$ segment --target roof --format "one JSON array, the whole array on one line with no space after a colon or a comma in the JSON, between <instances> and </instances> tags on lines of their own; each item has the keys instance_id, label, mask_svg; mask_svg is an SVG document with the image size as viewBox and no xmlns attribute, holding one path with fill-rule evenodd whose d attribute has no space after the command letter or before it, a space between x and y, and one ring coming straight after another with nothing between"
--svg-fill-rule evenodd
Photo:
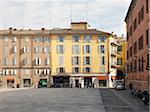
<instances>
[{"instance_id":1,"label":"roof","mask_svg":"<svg viewBox=\"0 0 150 112\"><path fill-rule=\"evenodd\" d=\"M91 35L92 33L92 35L96 34L94 35L103 34L111 35L110 33L101 31L94 29L79 30L67 29L53 29L51 30L0 30L0 35L6 35L11 33L15 35L19 35L17 34L24 35L31 35L29 34L33 35L40 34L48 35L52 34L50 35L56 35L54 34L59 35L65 35L69 34L74 35L72 34L77 35L82 35L86 34L87 35Z\"/></svg>"},{"instance_id":2,"label":"roof","mask_svg":"<svg viewBox=\"0 0 150 112\"><path fill-rule=\"evenodd\" d=\"M87 24L87 22L71 22L71 24Z\"/></svg>"},{"instance_id":3,"label":"roof","mask_svg":"<svg viewBox=\"0 0 150 112\"><path fill-rule=\"evenodd\" d=\"M127 20L129 16L132 12L137 2L137 0L132 0L129 7L124 21L127 22Z\"/></svg>"}]
</instances>

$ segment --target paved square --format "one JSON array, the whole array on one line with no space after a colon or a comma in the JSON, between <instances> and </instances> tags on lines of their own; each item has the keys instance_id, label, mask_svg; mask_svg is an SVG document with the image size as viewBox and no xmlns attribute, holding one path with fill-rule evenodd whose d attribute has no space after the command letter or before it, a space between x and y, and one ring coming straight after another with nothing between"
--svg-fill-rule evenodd
<instances>
[{"instance_id":1,"label":"paved square","mask_svg":"<svg viewBox=\"0 0 150 112\"><path fill-rule=\"evenodd\" d=\"M1 92L0 95L0 112L105 112L105 109L103 104L102 99L100 95L99 89L83 89L73 88L75 89L69 88L46 88L44 89L33 89L17 91L5 92Z\"/></svg>"}]
</instances>

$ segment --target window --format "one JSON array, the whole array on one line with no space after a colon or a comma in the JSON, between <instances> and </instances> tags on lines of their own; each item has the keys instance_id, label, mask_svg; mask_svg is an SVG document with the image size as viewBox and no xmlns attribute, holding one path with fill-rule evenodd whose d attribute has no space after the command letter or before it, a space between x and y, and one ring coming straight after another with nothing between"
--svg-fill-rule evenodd
<instances>
[{"instance_id":1,"label":"window","mask_svg":"<svg viewBox=\"0 0 150 112\"><path fill-rule=\"evenodd\" d=\"M105 53L105 46L103 45L99 45L99 52L101 53Z\"/></svg>"},{"instance_id":2,"label":"window","mask_svg":"<svg viewBox=\"0 0 150 112\"><path fill-rule=\"evenodd\" d=\"M90 65L91 63L91 57L87 56L88 57L84 57L84 64L86 65Z\"/></svg>"},{"instance_id":3,"label":"window","mask_svg":"<svg viewBox=\"0 0 150 112\"><path fill-rule=\"evenodd\" d=\"M43 41L46 42L50 43L50 38L49 37L45 37L44 36Z\"/></svg>"},{"instance_id":4,"label":"window","mask_svg":"<svg viewBox=\"0 0 150 112\"><path fill-rule=\"evenodd\" d=\"M43 52L45 53L49 53L50 52L50 48L48 46L44 46L46 47L43 47Z\"/></svg>"},{"instance_id":5,"label":"window","mask_svg":"<svg viewBox=\"0 0 150 112\"><path fill-rule=\"evenodd\" d=\"M133 68L132 61L130 64L130 70L132 73Z\"/></svg>"},{"instance_id":6,"label":"window","mask_svg":"<svg viewBox=\"0 0 150 112\"><path fill-rule=\"evenodd\" d=\"M130 56L132 56L132 47L130 47Z\"/></svg>"},{"instance_id":7,"label":"window","mask_svg":"<svg viewBox=\"0 0 150 112\"><path fill-rule=\"evenodd\" d=\"M146 13L150 12L149 11L149 0L146 0Z\"/></svg>"},{"instance_id":8,"label":"window","mask_svg":"<svg viewBox=\"0 0 150 112\"><path fill-rule=\"evenodd\" d=\"M137 52L137 42L135 42L134 45L134 54L138 53Z\"/></svg>"},{"instance_id":9,"label":"window","mask_svg":"<svg viewBox=\"0 0 150 112\"><path fill-rule=\"evenodd\" d=\"M73 69L73 73L79 73L80 72L80 68L78 67L74 67Z\"/></svg>"},{"instance_id":10,"label":"window","mask_svg":"<svg viewBox=\"0 0 150 112\"><path fill-rule=\"evenodd\" d=\"M118 46L117 49L118 52L121 52L122 50L122 46Z\"/></svg>"},{"instance_id":11,"label":"window","mask_svg":"<svg viewBox=\"0 0 150 112\"><path fill-rule=\"evenodd\" d=\"M138 50L143 49L143 34L138 40L138 47L140 49Z\"/></svg>"},{"instance_id":12,"label":"window","mask_svg":"<svg viewBox=\"0 0 150 112\"><path fill-rule=\"evenodd\" d=\"M64 42L64 37L63 36L59 36L58 38L58 42Z\"/></svg>"},{"instance_id":13,"label":"window","mask_svg":"<svg viewBox=\"0 0 150 112\"><path fill-rule=\"evenodd\" d=\"M139 67L138 68L139 72L141 69L141 61L139 57L138 63Z\"/></svg>"},{"instance_id":14,"label":"window","mask_svg":"<svg viewBox=\"0 0 150 112\"><path fill-rule=\"evenodd\" d=\"M134 70L136 73L137 67L137 59L134 59Z\"/></svg>"},{"instance_id":15,"label":"window","mask_svg":"<svg viewBox=\"0 0 150 112\"><path fill-rule=\"evenodd\" d=\"M57 45L57 53L63 54L65 49L63 45Z\"/></svg>"},{"instance_id":16,"label":"window","mask_svg":"<svg viewBox=\"0 0 150 112\"><path fill-rule=\"evenodd\" d=\"M4 57L3 62L4 67L5 66L9 64L9 61L7 57Z\"/></svg>"},{"instance_id":17,"label":"window","mask_svg":"<svg viewBox=\"0 0 150 112\"><path fill-rule=\"evenodd\" d=\"M143 6L138 14L138 22L140 25L141 22L144 18L144 6Z\"/></svg>"},{"instance_id":18,"label":"window","mask_svg":"<svg viewBox=\"0 0 150 112\"><path fill-rule=\"evenodd\" d=\"M29 63L28 57L27 59L26 57L23 61L24 66L25 65L28 65Z\"/></svg>"},{"instance_id":19,"label":"window","mask_svg":"<svg viewBox=\"0 0 150 112\"><path fill-rule=\"evenodd\" d=\"M101 67L100 70L101 73L105 73L106 71L105 67Z\"/></svg>"},{"instance_id":20,"label":"window","mask_svg":"<svg viewBox=\"0 0 150 112\"><path fill-rule=\"evenodd\" d=\"M149 30L147 28L146 35L146 43L148 46L149 42Z\"/></svg>"},{"instance_id":21,"label":"window","mask_svg":"<svg viewBox=\"0 0 150 112\"><path fill-rule=\"evenodd\" d=\"M9 36L4 36L3 38L6 43L9 39Z\"/></svg>"},{"instance_id":22,"label":"window","mask_svg":"<svg viewBox=\"0 0 150 112\"><path fill-rule=\"evenodd\" d=\"M14 53L18 52L17 51L17 46L13 46L12 51Z\"/></svg>"},{"instance_id":23,"label":"window","mask_svg":"<svg viewBox=\"0 0 150 112\"><path fill-rule=\"evenodd\" d=\"M144 71L144 58L142 56L142 60L140 61L142 61L141 66L141 70Z\"/></svg>"},{"instance_id":24,"label":"window","mask_svg":"<svg viewBox=\"0 0 150 112\"><path fill-rule=\"evenodd\" d=\"M45 65L49 65L50 63L50 59L49 58L45 58Z\"/></svg>"},{"instance_id":25,"label":"window","mask_svg":"<svg viewBox=\"0 0 150 112\"><path fill-rule=\"evenodd\" d=\"M145 19L144 18L144 5L141 10L141 20Z\"/></svg>"},{"instance_id":26,"label":"window","mask_svg":"<svg viewBox=\"0 0 150 112\"><path fill-rule=\"evenodd\" d=\"M117 65L122 65L123 63L122 62L122 58L117 58Z\"/></svg>"},{"instance_id":27,"label":"window","mask_svg":"<svg viewBox=\"0 0 150 112\"><path fill-rule=\"evenodd\" d=\"M35 46L34 48L34 52L37 53L43 52L42 51L42 47L40 46Z\"/></svg>"},{"instance_id":28,"label":"window","mask_svg":"<svg viewBox=\"0 0 150 112\"><path fill-rule=\"evenodd\" d=\"M130 36L132 36L132 25L130 28Z\"/></svg>"},{"instance_id":29,"label":"window","mask_svg":"<svg viewBox=\"0 0 150 112\"><path fill-rule=\"evenodd\" d=\"M84 68L83 69L84 74L85 73L89 73L92 72L90 67L86 67Z\"/></svg>"},{"instance_id":30,"label":"window","mask_svg":"<svg viewBox=\"0 0 150 112\"><path fill-rule=\"evenodd\" d=\"M134 32L136 30L137 26L137 19L135 17L134 24Z\"/></svg>"},{"instance_id":31,"label":"window","mask_svg":"<svg viewBox=\"0 0 150 112\"><path fill-rule=\"evenodd\" d=\"M13 63L11 64L16 65L17 65L17 58L13 58Z\"/></svg>"},{"instance_id":32,"label":"window","mask_svg":"<svg viewBox=\"0 0 150 112\"><path fill-rule=\"evenodd\" d=\"M59 64L60 66L64 65L64 56L59 56Z\"/></svg>"},{"instance_id":33,"label":"window","mask_svg":"<svg viewBox=\"0 0 150 112\"><path fill-rule=\"evenodd\" d=\"M80 40L80 36L73 36L73 42L79 42Z\"/></svg>"},{"instance_id":34,"label":"window","mask_svg":"<svg viewBox=\"0 0 150 112\"><path fill-rule=\"evenodd\" d=\"M43 38L41 37L35 37L34 40L34 42L43 42Z\"/></svg>"},{"instance_id":35,"label":"window","mask_svg":"<svg viewBox=\"0 0 150 112\"><path fill-rule=\"evenodd\" d=\"M73 44L72 49L73 54L79 54L80 52L80 46L78 45L74 45Z\"/></svg>"},{"instance_id":36,"label":"window","mask_svg":"<svg viewBox=\"0 0 150 112\"><path fill-rule=\"evenodd\" d=\"M91 45L85 45L84 48L84 53L91 53L92 51Z\"/></svg>"},{"instance_id":37,"label":"window","mask_svg":"<svg viewBox=\"0 0 150 112\"><path fill-rule=\"evenodd\" d=\"M29 52L29 47L25 46L23 48L23 53L25 53Z\"/></svg>"},{"instance_id":38,"label":"window","mask_svg":"<svg viewBox=\"0 0 150 112\"><path fill-rule=\"evenodd\" d=\"M127 52L127 60L129 57L129 49Z\"/></svg>"},{"instance_id":39,"label":"window","mask_svg":"<svg viewBox=\"0 0 150 112\"><path fill-rule=\"evenodd\" d=\"M141 21L140 12L138 14L138 23L140 24Z\"/></svg>"},{"instance_id":40,"label":"window","mask_svg":"<svg viewBox=\"0 0 150 112\"><path fill-rule=\"evenodd\" d=\"M74 57L72 59L72 65L79 65L80 61L78 56Z\"/></svg>"},{"instance_id":41,"label":"window","mask_svg":"<svg viewBox=\"0 0 150 112\"><path fill-rule=\"evenodd\" d=\"M98 37L98 42L106 42L106 36L100 35Z\"/></svg>"},{"instance_id":42,"label":"window","mask_svg":"<svg viewBox=\"0 0 150 112\"><path fill-rule=\"evenodd\" d=\"M61 67L57 69L57 72L60 73L65 73L65 68Z\"/></svg>"},{"instance_id":43,"label":"window","mask_svg":"<svg viewBox=\"0 0 150 112\"><path fill-rule=\"evenodd\" d=\"M13 37L12 38L12 42L16 42L17 41L17 37L15 36Z\"/></svg>"},{"instance_id":44,"label":"window","mask_svg":"<svg viewBox=\"0 0 150 112\"><path fill-rule=\"evenodd\" d=\"M84 38L84 42L91 42L92 37L90 36L85 36Z\"/></svg>"},{"instance_id":45,"label":"window","mask_svg":"<svg viewBox=\"0 0 150 112\"><path fill-rule=\"evenodd\" d=\"M41 65L41 58L36 58L35 61L35 65Z\"/></svg>"},{"instance_id":46,"label":"window","mask_svg":"<svg viewBox=\"0 0 150 112\"><path fill-rule=\"evenodd\" d=\"M127 41L129 38L129 32L127 32Z\"/></svg>"},{"instance_id":47,"label":"window","mask_svg":"<svg viewBox=\"0 0 150 112\"><path fill-rule=\"evenodd\" d=\"M149 54L147 54L147 64L146 68L148 71L150 67L150 63L149 60L150 60L149 57L150 59Z\"/></svg>"},{"instance_id":48,"label":"window","mask_svg":"<svg viewBox=\"0 0 150 112\"><path fill-rule=\"evenodd\" d=\"M103 55L101 58L101 64L104 65L105 65L105 57Z\"/></svg>"},{"instance_id":49,"label":"window","mask_svg":"<svg viewBox=\"0 0 150 112\"><path fill-rule=\"evenodd\" d=\"M13 75L17 75L17 70L15 68L13 71Z\"/></svg>"}]
</instances>

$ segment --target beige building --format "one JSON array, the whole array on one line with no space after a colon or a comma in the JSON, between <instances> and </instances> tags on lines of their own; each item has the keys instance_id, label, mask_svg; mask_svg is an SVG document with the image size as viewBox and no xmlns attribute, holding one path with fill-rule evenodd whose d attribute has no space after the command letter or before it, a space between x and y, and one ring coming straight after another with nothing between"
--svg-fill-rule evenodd
<instances>
[{"instance_id":1,"label":"beige building","mask_svg":"<svg viewBox=\"0 0 150 112\"><path fill-rule=\"evenodd\" d=\"M0 30L0 53L3 55L0 55L1 87L31 87L46 86L67 87L71 86L74 87L99 87L103 86L108 87L113 87L113 82L117 76L117 49L118 45L117 37L109 33L100 31L95 29L91 29L87 27L89 25L85 22L79 22L75 23L71 23L71 28L67 29L55 29L47 30L43 28L40 30L19 30L10 28L9 30Z\"/></svg>"}]
</instances>

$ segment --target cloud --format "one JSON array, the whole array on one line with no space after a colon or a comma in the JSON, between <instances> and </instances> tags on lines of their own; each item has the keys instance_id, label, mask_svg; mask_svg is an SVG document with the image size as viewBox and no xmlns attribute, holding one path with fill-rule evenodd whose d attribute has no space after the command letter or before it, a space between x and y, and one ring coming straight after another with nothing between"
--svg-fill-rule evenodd
<instances>
[{"instance_id":1,"label":"cloud","mask_svg":"<svg viewBox=\"0 0 150 112\"><path fill-rule=\"evenodd\" d=\"M72 21L88 21L93 28L101 29L109 32L113 31L117 34L121 35L121 34L125 33L125 26L124 19L131 0L31 0L1 0L0 3L0 28L5 29L11 26L11 27L20 28L26 28L39 29L42 27L48 28L59 27L70 27L71 18L72 16Z\"/></svg>"}]
</instances>

